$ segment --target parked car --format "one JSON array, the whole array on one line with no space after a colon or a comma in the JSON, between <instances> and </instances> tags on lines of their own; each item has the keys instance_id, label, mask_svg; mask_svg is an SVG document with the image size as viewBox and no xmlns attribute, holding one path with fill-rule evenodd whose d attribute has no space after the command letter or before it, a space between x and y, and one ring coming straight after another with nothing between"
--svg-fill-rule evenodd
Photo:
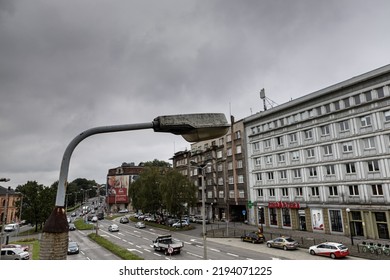
<instances>
[{"instance_id":1,"label":"parked car","mask_svg":"<svg viewBox=\"0 0 390 280\"><path fill-rule=\"evenodd\" d=\"M126 217L121 217L119 221L119 222L123 224L128 223L129 223L129 219Z\"/></svg>"},{"instance_id":2,"label":"parked car","mask_svg":"<svg viewBox=\"0 0 390 280\"><path fill-rule=\"evenodd\" d=\"M110 232L118 232L119 230L119 226L115 224L113 224L109 226L108 229Z\"/></svg>"},{"instance_id":3,"label":"parked car","mask_svg":"<svg viewBox=\"0 0 390 280\"><path fill-rule=\"evenodd\" d=\"M189 223L185 220L180 220L182 221L178 221L173 224L172 223L172 227L178 228L182 227L189 226Z\"/></svg>"},{"instance_id":4,"label":"parked car","mask_svg":"<svg viewBox=\"0 0 390 280\"><path fill-rule=\"evenodd\" d=\"M280 248L284 250L295 249L297 249L299 245L297 241L296 241L290 237L279 237L274 239L273 239L266 242L266 243L269 248L273 247L278 248Z\"/></svg>"},{"instance_id":5,"label":"parked car","mask_svg":"<svg viewBox=\"0 0 390 280\"><path fill-rule=\"evenodd\" d=\"M29 253L19 248L4 248L2 249L1 250L1 260L27 260L30 258Z\"/></svg>"},{"instance_id":6,"label":"parked car","mask_svg":"<svg viewBox=\"0 0 390 280\"><path fill-rule=\"evenodd\" d=\"M75 224L73 223L69 223L69 231L72 231L76 230Z\"/></svg>"},{"instance_id":7,"label":"parked car","mask_svg":"<svg viewBox=\"0 0 390 280\"><path fill-rule=\"evenodd\" d=\"M6 232L10 232L15 231L19 229L19 225L17 224L8 224L4 227L4 231Z\"/></svg>"},{"instance_id":8,"label":"parked car","mask_svg":"<svg viewBox=\"0 0 390 280\"><path fill-rule=\"evenodd\" d=\"M68 255L73 254L78 254L79 252L79 247L77 242L73 241L69 241L68 244L68 248L67 253Z\"/></svg>"},{"instance_id":9,"label":"parked car","mask_svg":"<svg viewBox=\"0 0 390 280\"><path fill-rule=\"evenodd\" d=\"M2 248L18 248L24 251L28 252L29 250L29 246L25 245L17 244L5 244L7 245L2 245Z\"/></svg>"},{"instance_id":10,"label":"parked car","mask_svg":"<svg viewBox=\"0 0 390 280\"><path fill-rule=\"evenodd\" d=\"M145 228L146 227L144 222L140 221L136 223L135 226L137 228Z\"/></svg>"},{"instance_id":11,"label":"parked car","mask_svg":"<svg viewBox=\"0 0 390 280\"><path fill-rule=\"evenodd\" d=\"M97 216L93 216L91 220L91 222L97 222L98 221L98 217Z\"/></svg>"},{"instance_id":12,"label":"parked car","mask_svg":"<svg viewBox=\"0 0 390 280\"><path fill-rule=\"evenodd\" d=\"M248 242L257 243L264 243L265 239L263 234L262 233L254 232L250 232L245 234L244 233L241 237L241 239L244 243L244 241Z\"/></svg>"},{"instance_id":13,"label":"parked car","mask_svg":"<svg viewBox=\"0 0 390 280\"><path fill-rule=\"evenodd\" d=\"M127 209L122 209L117 212L119 213L127 213L130 211Z\"/></svg>"},{"instance_id":14,"label":"parked car","mask_svg":"<svg viewBox=\"0 0 390 280\"><path fill-rule=\"evenodd\" d=\"M349 255L349 249L344 245L340 243L332 242L326 242L320 244L309 247L309 253L312 255L320 255L329 257L333 259L337 258L341 258L345 257Z\"/></svg>"}]
</instances>

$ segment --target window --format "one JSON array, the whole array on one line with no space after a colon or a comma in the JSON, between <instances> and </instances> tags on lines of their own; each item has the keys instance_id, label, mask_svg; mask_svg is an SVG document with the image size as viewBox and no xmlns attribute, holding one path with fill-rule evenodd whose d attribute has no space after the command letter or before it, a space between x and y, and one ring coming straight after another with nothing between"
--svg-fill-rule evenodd
<instances>
[{"instance_id":1,"label":"window","mask_svg":"<svg viewBox=\"0 0 390 280\"><path fill-rule=\"evenodd\" d=\"M256 142L252 144L253 150L254 151L259 151L260 149L260 142Z\"/></svg>"},{"instance_id":2,"label":"window","mask_svg":"<svg viewBox=\"0 0 390 280\"><path fill-rule=\"evenodd\" d=\"M297 142L297 134L295 133L293 133L289 135L290 137L290 142L292 143Z\"/></svg>"},{"instance_id":3,"label":"window","mask_svg":"<svg viewBox=\"0 0 390 280\"><path fill-rule=\"evenodd\" d=\"M238 183L244 183L244 176L242 175L238 175L237 177Z\"/></svg>"},{"instance_id":4,"label":"window","mask_svg":"<svg viewBox=\"0 0 390 280\"><path fill-rule=\"evenodd\" d=\"M319 196L319 187L311 187L311 195L314 196Z\"/></svg>"},{"instance_id":5,"label":"window","mask_svg":"<svg viewBox=\"0 0 390 280\"><path fill-rule=\"evenodd\" d=\"M371 185L372 192L373 196L383 196L383 192L382 185L378 184L376 185Z\"/></svg>"},{"instance_id":6,"label":"window","mask_svg":"<svg viewBox=\"0 0 390 280\"><path fill-rule=\"evenodd\" d=\"M321 135L324 136L329 135L330 133L330 127L329 125L325 125L320 127L321 129Z\"/></svg>"},{"instance_id":7,"label":"window","mask_svg":"<svg viewBox=\"0 0 390 280\"><path fill-rule=\"evenodd\" d=\"M235 135L236 139L241 139L241 133L239 130L235 132Z\"/></svg>"},{"instance_id":8,"label":"window","mask_svg":"<svg viewBox=\"0 0 390 280\"><path fill-rule=\"evenodd\" d=\"M224 182L222 177L219 177L218 180L218 185L221 185L219 186L223 185Z\"/></svg>"},{"instance_id":9,"label":"window","mask_svg":"<svg viewBox=\"0 0 390 280\"><path fill-rule=\"evenodd\" d=\"M293 174L294 178L301 178L301 170L299 169L293 169Z\"/></svg>"},{"instance_id":10,"label":"window","mask_svg":"<svg viewBox=\"0 0 390 280\"><path fill-rule=\"evenodd\" d=\"M291 227L291 220L290 213L290 209L286 208L282 208L282 214L283 222L283 226L290 227Z\"/></svg>"},{"instance_id":11,"label":"window","mask_svg":"<svg viewBox=\"0 0 390 280\"><path fill-rule=\"evenodd\" d=\"M283 153L279 154L278 155L278 161L281 162L285 162L285 154Z\"/></svg>"},{"instance_id":12,"label":"window","mask_svg":"<svg viewBox=\"0 0 390 280\"><path fill-rule=\"evenodd\" d=\"M279 170L279 175L280 179L287 179L287 171L285 170L281 170L280 172Z\"/></svg>"},{"instance_id":13,"label":"window","mask_svg":"<svg viewBox=\"0 0 390 280\"><path fill-rule=\"evenodd\" d=\"M277 142L278 147L279 146L283 145L283 136L278 137L276 138Z\"/></svg>"},{"instance_id":14,"label":"window","mask_svg":"<svg viewBox=\"0 0 390 280\"><path fill-rule=\"evenodd\" d=\"M343 143L342 144L343 148L343 152L346 153L352 152L353 151L353 147L352 142L345 142Z\"/></svg>"},{"instance_id":15,"label":"window","mask_svg":"<svg viewBox=\"0 0 390 280\"><path fill-rule=\"evenodd\" d=\"M297 187L295 188L296 192L296 196L303 196L303 188L301 187Z\"/></svg>"},{"instance_id":16,"label":"window","mask_svg":"<svg viewBox=\"0 0 390 280\"><path fill-rule=\"evenodd\" d=\"M333 151L332 153L332 145L325 145L324 147L323 145L324 155L332 155Z\"/></svg>"},{"instance_id":17,"label":"window","mask_svg":"<svg viewBox=\"0 0 390 280\"><path fill-rule=\"evenodd\" d=\"M241 160L237 160L237 168L243 168L243 161Z\"/></svg>"},{"instance_id":18,"label":"window","mask_svg":"<svg viewBox=\"0 0 390 280\"><path fill-rule=\"evenodd\" d=\"M344 100L343 98L344 106L345 108L349 108L350 107L350 103L349 98L345 98Z\"/></svg>"},{"instance_id":19,"label":"window","mask_svg":"<svg viewBox=\"0 0 390 280\"><path fill-rule=\"evenodd\" d=\"M314 150L314 148L310 148L306 150L307 154L307 158L311 158L315 157Z\"/></svg>"},{"instance_id":20,"label":"window","mask_svg":"<svg viewBox=\"0 0 390 280\"><path fill-rule=\"evenodd\" d=\"M316 177L317 175L317 168L315 167L310 167L308 168L309 170L309 177Z\"/></svg>"},{"instance_id":21,"label":"window","mask_svg":"<svg viewBox=\"0 0 390 280\"><path fill-rule=\"evenodd\" d=\"M365 116L361 118L361 126L364 127L371 126L371 116Z\"/></svg>"},{"instance_id":22,"label":"window","mask_svg":"<svg viewBox=\"0 0 390 280\"><path fill-rule=\"evenodd\" d=\"M227 163L227 166L228 170L232 170L233 168L233 163L234 162L230 161Z\"/></svg>"},{"instance_id":23,"label":"window","mask_svg":"<svg viewBox=\"0 0 390 280\"><path fill-rule=\"evenodd\" d=\"M341 215L341 211L339 210L329 210L329 214L331 227L331 231L336 232L343 232L343 228Z\"/></svg>"},{"instance_id":24,"label":"window","mask_svg":"<svg viewBox=\"0 0 390 280\"><path fill-rule=\"evenodd\" d=\"M254 174L256 175L256 181L261 181L262 179L262 173L258 173Z\"/></svg>"},{"instance_id":25,"label":"window","mask_svg":"<svg viewBox=\"0 0 390 280\"><path fill-rule=\"evenodd\" d=\"M379 88L376 89L378 98L383 98L384 96L384 92L383 87Z\"/></svg>"},{"instance_id":26,"label":"window","mask_svg":"<svg viewBox=\"0 0 390 280\"><path fill-rule=\"evenodd\" d=\"M368 166L368 171L371 172L376 172L380 170L379 167L379 165L378 160L371 160L373 161L369 161L367 162Z\"/></svg>"},{"instance_id":27,"label":"window","mask_svg":"<svg viewBox=\"0 0 390 280\"><path fill-rule=\"evenodd\" d=\"M268 180L273 180L274 178L274 173L272 172L267 172L267 176Z\"/></svg>"},{"instance_id":28,"label":"window","mask_svg":"<svg viewBox=\"0 0 390 280\"><path fill-rule=\"evenodd\" d=\"M223 152L221 151L217 151L217 158L219 158L219 159L223 157Z\"/></svg>"},{"instance_id":29,"label":"window","mask_svg":"<svg viewBox=\"0 0 390 280\"><path fill-rule=\"evenodd\" d=\"M349 126L349 120L347 120L339 122L340 131L342 132L347 131L349 131L350 127Z\"/></svg>"},{"instance_id":30,"label":"window","mask_svg":"<svg viewBox=\"0 0 390 280\"><path fill-rule=\"evenodd\" d=\"M340 110L340 103L341 102L337 101L335 102L334 103L334 107L336 111Z\"/></svg>"},{"instance_id":31,"label":"window","mask_svg":"<svg viewBox=\"0 0 390 280\"><path fill-rule=\"evenodd\" d=\"M218 193L218 197L220 198L224 198L224 191L222 190L221 189Z\"/></svg>"},{"instance_id":32,"label":"window","mask_svg":"<svg viewBox=\"0 0 390 280\"><path fill-rule=\"evenodd\" d=\"M299 160L300 156L299 158L299 151L293 151L292 153L291 151L291 156L292 160Z\"/></svg>"},{"instance_id":33,"label":"window","mask_svg":"<svg viewBox=\"0 0 390 280\"><path fill-rule=\"evenodd\" d=\"M271 188L269 190L269 196L271 197L275 197L275 189Z\"/></svg>"},{"instance_id":34,"label":"window","mask_svg":"<svg viewBox=\"0 0 390 280\"><path fill-rule=\"evenodd\" d=\"M226 137L226 142L231 142L231 134L227 134Z\"/></svg>"},{"instance_id":35,"label":"window","mask_svg":"<svg viewBox=\"0 0 390 280\"><path fill-rule=\"evenodd\" d=\"M338 191L337 186L329 186L329 195L332 196L338 196Z\"/></svg>"},{"instance_id":36,"label":"window","mask_svg":"<svg viewBox=\"0 0 390 280\"><path fill-rule=\"evenodd\" d=\"M230 148L228 148L226 152L227 152L227 156L232 156L232 149Z\"/></svg>"},{"instance_id":37,"label":"window","mask_svg":"<svg viewBox=\"0 0 390 280\"><path fill-rule=\"evenodd\" d=\"M270 222L271 225L276 225L278 224L277 219L277 209L275 208L269 208L269 212Z\"/></svg>"},{"instance_id":38,"label":"window","mask_svg":"<svg viewBox=\"0 0 390 280\"><path fill-rule=\"evenodd\" d=\"M265 140L264 139L264 144L265 148L267 148L271 147L271 140L269 139Z\"/></svg>"},{"instance_id":39,"label":"window","mask_svg":"<svg viewBox=\"0 0 390 280\"><path fill-rule=\"evenodd\" d=\"M326 167L325 165L326 171L326 175L335 175L335 166L333 165L327 165Z\"/></svg>"},{"instance_id":40,"label":"window","mask_svg":"<svg viewBox=\"0 0 390 280\"><path fill-rule=\"evenodd\" d=\"M229 184L234 184L234 180L233 176L229 176L228 180Z\"/></svg>"},{"instance_id":41,"label":"window","mask_svg":"<svg viewBox=\"0 0 390 280\"><path fill-rule=\"evenodd\" d=\"M355 105L357 105L361 104L360 95L355 95L354 98Z\"/></svg>"},{"instance_id":42,"label":"window","mask_svg":"<svg viewBox=\"0 0 390 280\"><path fill-rule=\"evenodd\" d=\"M372 100L372 96L371 91L367 91L369 92L365 92L364 95L367 103L368 102Z\"/></svg>"},{"instance_id":43,"label":"window","mask_svg":"<svg viewBox=\"0 0 390 280\"><path fill-rule=\"evenodd\" d=\"M358 196L359 194L359 190L358 185L350 185L348 186L349 190L349 195L352 196Z\"/></svg>"},{"instance_id":44,"label":"window","mask_svg":"<svg viewBox=\"0 0 390 280\"><path fill-rule=\"evenodd\" d=\"M363 139L364 147L364 149L375 149L375 139L374 137L371 137Z\"/></svg>"},{"instance_id":45,"label":"window","mask_svg":"<svg viewBox=\"0 0 390 280\"><path fill-rule=\"evenodd\" d=\"M312 139L313 138L312 129L308 129L310 130L306 130L304 131L305 139Z\"/></svg>"},{"instance_id":46,"label":"window","mask_svg":"<svg viewBox=\"0 0 390 280\"><path fill-rule=\"evenodd\" d=\"M235 198L235 194L234 190L230 190L229 193L229 198Z\"/></svg>"},{"instance_id":47,"label":"window","mask_svg":"<svg viewBox=\"0 0 390 280\"><path fill-rule=\"evenodd\" d=\"M326 113L330 113L331 111L331 109L330 104L326 104L325 106L324 104L325 112Z\"/></svg>"},{"instance_id":48,"label":"window","mask_svg":"<svg viewBox=\"0 0 390 280\"><path fill-rule=\"evenodd\" d=\"M257 189L257 196L259 197L263 197L264 196L263 191L263 189Z\"/></svg>"},{"instance_id":49,"label":"window","mask_svg":"<svg viewBox=\"0 0 390 280\"><path fill-rule=\"evenodd\" d=\"M261 158L259 157L260 158L255 158L255 166L261 166Z\"/></svg>"},{"instance_id":50,"label":"window","mask_svg":"<svg viewBox=\"0 0 390 280\"><path fill-rule=\"evenodd\" d=\"M268 155L270 156L266 156L266 163L268 164L272 164L273 160L272 155Z\"/></svg>"},{"instance_id":51,"label":"window","mask_svg":"<svg viewBox=\"0 0 390 280\"><path fill-rule=\"evenodd\" d=\"M282 196L284 197L288 197L288 188L282 188Z\"/></svg>"},{"instance_id":52,"label":"window","mask_svg":"<svg viewBox=\"0 0 390 280\"><path fill-rule=\"evenodd\" d=\"M241 145L237 145L239 146L236 146L236 154L241 154L242 153L242 149Z\"/></svg>"},{"instance_id":53,"label":"window","mask_svg":"<svg viewBox=\"0 0 390 280\"><path fill-rule=\"evenodd\" d=\"M390 121L390 109L389 111L385 111L384 114L385 120L386 122Z\"/></svg>"},{"instance_id":54,"label":"window","mask_svg":"<svg viewBox=\"0 0 390 280\"><path fill-rule=\"evenodd\" d=\"M352 174L356 173L355 164L353 163L347 163L345 164L346 168L346 173L348 174Z\"/></svg>"},{"instance_id":55,"label":"window","mask_svg":"<svg viewBox=\"0 0 390 280\"><path fill-rule=\"evenodd\" d=\"M245 191L243 190L238 190L238 197L241 198L245 198Z\"/></svg>"}]
</instances>

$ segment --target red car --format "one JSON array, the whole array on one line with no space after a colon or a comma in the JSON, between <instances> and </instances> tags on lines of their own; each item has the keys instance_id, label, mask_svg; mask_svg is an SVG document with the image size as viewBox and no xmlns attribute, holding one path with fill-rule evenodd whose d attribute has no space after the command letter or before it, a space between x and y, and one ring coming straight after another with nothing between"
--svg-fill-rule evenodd
<instances>
[{"instance_id":1,"label":"red car","mask_svg":"<svg viewBox=\"0 0 390 280\"><path fill-rule=\"evenodd\" d=\"M309 253L312 255L320 255L329 257L333 259L337 258L341 258L345 257L349 255L349 251L347 247L344 245L340 243L330 242L326 242L317 245L311 246L309 249Z\"/></svg>"}]
</instances>

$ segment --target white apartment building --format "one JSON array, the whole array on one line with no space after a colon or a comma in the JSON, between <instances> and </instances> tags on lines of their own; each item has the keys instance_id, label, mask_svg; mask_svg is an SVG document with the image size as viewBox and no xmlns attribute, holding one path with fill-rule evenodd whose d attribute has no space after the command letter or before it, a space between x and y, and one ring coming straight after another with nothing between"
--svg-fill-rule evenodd
<instances>
[{"instance_id":1,"label":"white apartment building","mask_svg":"<svg viewBox=\"0 0 390 280\"><path fill-rule=\"evenodd\" d=\"M248 117L244 119L247 155L249 199L251 206L249 210L249 223L254 224L262 224L266 227L278 227L295 230L303 230L376 239L389 239L390 211L390 64L383 67L307 95L284 104Z\"/></svg>"}]
</instances>

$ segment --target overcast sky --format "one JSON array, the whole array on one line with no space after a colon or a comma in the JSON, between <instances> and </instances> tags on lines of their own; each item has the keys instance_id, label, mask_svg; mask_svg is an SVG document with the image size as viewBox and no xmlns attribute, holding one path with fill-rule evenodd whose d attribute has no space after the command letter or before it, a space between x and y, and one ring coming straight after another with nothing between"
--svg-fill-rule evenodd
<instances>
[{"instance_id":1,"label":"overcast sky","mask_svg":"<svg viewBox=\"0 0 390 280\"><path fill-rule=\"evenodd\" d=\"M119 1L45 0L0 0L0 177L11 178L10 182L1 185L14 187L32 180L47 186L58 180L61 160L66 147L72 139L85 130L97 126L149 122L160 115L208 112L231 114L238 120L262 110L259 92L263 87L267 97L280 104L390 63L390 1L340 0L331 1L291 0L209 0L205 1L179 0L125 0ZM157 159L167 161L177 152L191 146L179 136L145 130L96 135L81 142L72 155L68 181L84 177L104 184L108 168L118 167L124 162L139 162Z\"/></svg>"}]
</instances>

